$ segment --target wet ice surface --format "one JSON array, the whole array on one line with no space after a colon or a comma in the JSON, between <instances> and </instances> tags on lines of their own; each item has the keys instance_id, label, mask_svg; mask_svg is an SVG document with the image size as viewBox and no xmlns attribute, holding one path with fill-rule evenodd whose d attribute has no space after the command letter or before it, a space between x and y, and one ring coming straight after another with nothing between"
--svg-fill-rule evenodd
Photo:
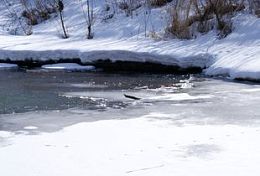
<instances>
[{"instance_id":1,"label":"wet ice surface","mask_svg":"<svg viewBox=\"0 0 260 176\"><path fill-rule=\"evenodd\" d=\"M68 126L81 122L85 122L114 119L126 119L142 117L160 120L166 120L175 125L181 126L185 124L226 124L253 125L259 124L260 114L260 85L207 78L203 78L199 75L163 75L115 74L97 73L53 72L32 71L28 72L11 72L1 72L0 83L0 131L27 131L31 134L41 132L49 132L56 131ZM137 101L126 98L124 94L131 95L142 99Z\"/></svg>"},{"instance_id":2,"label":"wet ice surface","mask_svg":"<svg viewBox=\"0 0 260 176\"><path fill-rule=\"evenodd\" d=\"M76 107L78 108L96 110L105 110L108 108L124 108L129 103L123 96L124 92L133 89L140 87L147 86L150 88L157 88L163 85L171 86L180 80L188 78L188 75L181 75L177 76L171 75L145 75L131 74L133 75L121 74L89 73L65 72L30 71L28 72L0 72L0 114L22 113L24 112L44 110L62 110Z\"/></svg>"},{"instance_id":3,"label":"wet ice surface","mask_svg":"<svg viewBox=\"0 0 260 176\"><path fill-rule=\"evenodd\" d=\"M0 124L0 164L4 166L0 171L0 175L8 176L21 175L35 176L58 175L68 176L75 175L81 176L90 175L112 175L116 176L129 175L156 176L160 175L169 176L175 175L214 176L228 176L232 175L243 176L258 176L260 172L259 166L260 160L260 131L259 121L260 113L260 85L218 79L204 78L199 75L139 75L117 74L49 72L30 71L30 73L18 72L2 72L0 85L1 91L1 103L5 102L5 106L1 105ZM141 98L141 100L132 100L124 97L125 94Z\"/></svg>"},{"instance_id":4,"label":"wet ice surface","mask_svg":"<svg viewBox=\"0 0 260 176\"><path fill-rule=\"evenodd\" d=\"M84 121L102 120L106 119L125 118L132 118L138 114L143 115L142 111L135 109L144 109L147 103L143 102L135 102L124 97L125 92L126 94L138 93L142 96L155 96L159 91L151 91L163 86L170 88L181 80L189 79L189 75L162 75L156 74L152 75L148 74L119 74L75 72L52 71L36 70L29 70L25 71L8 71L0 72L0 117L1 121L0 126L0 130L14 131L27 130L26 126L40 126L36 130L49 131L53 131L61 129L65 126ZM123 116L125 112L130 114Z\"/></svg>"}]
</instances>

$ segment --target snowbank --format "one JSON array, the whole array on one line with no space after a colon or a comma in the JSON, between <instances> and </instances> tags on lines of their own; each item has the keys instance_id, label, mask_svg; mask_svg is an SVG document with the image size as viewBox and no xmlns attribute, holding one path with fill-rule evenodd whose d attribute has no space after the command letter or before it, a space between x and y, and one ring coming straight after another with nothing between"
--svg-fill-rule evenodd
<instances>
[{"instance_id":1,"label":"snowbank","mask_svg":"<svg viewBox=\"0 0 260 176\"><path fill-rule=\"evenodd\" d=\"M260 19L252 16L247 16L241 14L234 19L234 26L236 27L234 32L229 36L226 39L218 41L209 49L209 53L215 54L215 60L211 66L206 70L206 74L211 75L227 75L234 79L237 78L259 80L260 78Z\"/></svg>"},{"instance_id":2,"label":"snowbank","mask_svg":"<svg viewBox=\"0 0 260 176\"><path fill-rule=\"evenodd\" d=\"M44 65L42 67L43 69L58 70L69 70L74 71L74 70L78 71L76 70L88 71L95 70L95 67L93 66L82 66L78 64L72 63L62 63L58 64L54 64Z\"/></svg>"},{"instance_id":3,"label":"snowbank","mask_svg":"<svg viewBox=\"0 0 260 176\"><path fill-rule=\"evenodd\" d=\"M19 67L15 64L12 64L0 63L0 70L11 69L17 68Z\"/></svg>"},{"instance_id":4,"label":"snowbank","mask_svg":"<svg viewBox=\"0 0 260 176\"><path fill-rule=\"evenodd\" d=\"M102 39L86 40L82 39L75 41L71 38L66 40L51 36L31 36L27 37L17 36L14 39L13 36L1 36L4 43L0 43L0 48L5 48L0 50L0 59L10 59L15 61L19 61L29 59L44 61L50 60L69 59L80 59L84 63L90 63L94 61L101 60L121 61L150 62L161 63L167 65L176 65L182 67L182 68L197 67L205 68L211 56L204 52L196 51L191 51L186 52L185 50L189 50L188 48L177 51L171 45L175 42L167 41L154 41L150 39L137 40L135 39ZM43 38L48 45L42 45L41 42Z\"/></svg>"},{"instance_id":5,"label":"snowbank","mask_svg":"<svg viewBox=\"0 0 260 176\"><path fill-rule=\"evenodd\" d=\"M169 19L166 12L167 7L152 9L149 18L148 23L145 25L144 21L147 16L145 16L144 9L140 8L133 17L128 17L123 13L116 13L114 17L104 22L105 13L103 9L105 2L101 0L97 0L94 11L97 17L93 30L95 35L93 40L86 40L86 27L84 17L81 11L81 7L77 1L65 1L65 12L64 10L65 22L70 34L70 38L65 40L60 37L57 20L53 18L33 28L33 35L29 36L11 36L3 31L0 32L0 59L21 60L29 59L38 60L58 60L62 58L67 59L79 59L84 63L90 63L97 60L109 59L113 61L119 61L155 62L170 65L179 66L183 68L195 67L206 68L205 73L208 75L221 75L230 76L231 78L260 79L260 64L259 60L260 54L260 19L248 14L240 14L233 19L234 23L234 32L226 38L221 40L217 39L215 30L209 33L201 36L193 40L159 39L165 28ZM149 37L144 37L146 27L148 35L153 34L153 38Z\"/></svg>"}]
</instances>

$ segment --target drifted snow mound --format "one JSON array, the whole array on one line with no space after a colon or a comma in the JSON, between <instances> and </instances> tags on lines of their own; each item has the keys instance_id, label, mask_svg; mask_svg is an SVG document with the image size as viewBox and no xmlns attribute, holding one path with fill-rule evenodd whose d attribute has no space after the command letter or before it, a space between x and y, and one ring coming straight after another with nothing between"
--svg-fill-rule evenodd
<instances>
[{"instance_id":1,"label":"drifted snow mound","mask_svg":"<svg viewBox=\"0 0 260 176\"><path fill-rule=\"evenodd\" d=\"M63 70L78 71L90 71L95 70L95 67L93 66L84 66L74 63L58 63L60 64L55 64L43 65L42 68L44 69L59 70Z\"/></svg>"},{"instance_id":2,"label":"drifted snow mound","mask_svg":"<svg viewBox=\"0 0 260 176\"><path fill-rule=\"evenodd\" d=\"M235 28L232 34L230 34L226 39L216 41L213 46L209 49L209 53L215 55L215 60L211 66L206 70L206 74L211 75L225 75L230 77L233 79L241 79L256 80L260 80L260 19L250 15L241 14L234 18L234 24Z\"/></svg>"},{"instance_id":3,"label":"drifted snow mound","mask_svg":"<svg viewBox=\"0 0 260 176\"><path fill-rule=\"evenodd\" d=\"M12 64L0 63L0 70L10 69L14 69L19 67L15 64Z\"/></svg>"}]
</instances>

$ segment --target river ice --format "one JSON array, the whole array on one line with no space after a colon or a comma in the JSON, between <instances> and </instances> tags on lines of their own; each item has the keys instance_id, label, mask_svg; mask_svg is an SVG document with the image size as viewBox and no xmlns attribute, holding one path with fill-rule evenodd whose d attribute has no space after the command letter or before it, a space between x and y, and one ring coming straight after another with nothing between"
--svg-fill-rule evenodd
<instances>
[{"instance_id":1,"label":"river ice","mask_svg":"<svg viewBox=\"0 0 260 176\"><path fill-rule=\"evenodd\" d=\"M119 175L150 175L168 175L223 176L235 175L240 176L259 176L260 170L257 163L260 163L260 143L258 139L260 135L259 119L260 115L260 85L207 78L200 78L195 76L170 86L150 88L143 85L121 90L108 89L110 82L105 85L96 84L98 90L91 94L84 90L63 92L60 96L76 96L103 104L104 108L95 110L76 107L62 110L31 112L0 115L0 162L1 166L0 175L10 176L25 175L31 176L84 175ZM123 102L128 105L117 108L109 107L107 102ZM123 93L139 96L144 99L136 101L124 98ZM91 83L74 83L70 85L74 87L89 88ZM180 84L186 84L182 89Z\"/></svg>"}]
</instances>

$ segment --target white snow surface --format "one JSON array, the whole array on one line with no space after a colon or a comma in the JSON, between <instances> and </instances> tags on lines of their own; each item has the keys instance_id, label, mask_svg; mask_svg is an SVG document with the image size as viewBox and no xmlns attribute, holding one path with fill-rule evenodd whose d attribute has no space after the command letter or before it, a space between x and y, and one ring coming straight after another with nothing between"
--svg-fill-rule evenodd
<instances>
[{"instance_id":1,"label":"white snow surface","mask_svg":"<svg viewBox=\"0 0 260 176\"><path fill-rule=\"evenodd\" d=\"M11 69L16 68L19 66L15 64L14 64L0 63L0 70L7 69Z\"/></svg>"},{"instance_id":2,"label":"white snow surface","mask_svg":"<svg viewBox=\"0 0 260 176\"><path fill-rule=\"evenodd\" d=\"M34 126L27 126L23 128L26 130L35 130L39 128L35 126Z\"/></svg>"},{"instance_id":3,"label":"white snow surface","mask_svg":"<svg viewBox=\"0 0 260 176\"><path fill-rule=\"evenodd\" d=\"M66 58L80 58L83 63L90 62L100 59L109 59L113 61L122 60L143 62L147 61L158 62L164 64L178 65L184 68L195 66L196 67L206 68L205 73L209 75L225 75L233 78L260 79L260 19L246 13L242 13L233 18L234 26L234 30L232 34L221 40L217 39L216 31L212 31L205 35L198 36L197 39L190 40L166 39L162 37L169 20L166 7L152 9L147 24L147 31L148 37L144 37L144 24L145 14L143 8L138 9L132 17L128 17L122 12L117 12L112 19L104 21L104 17L110 12L104 12L103 8L106 1L102 0L96 0L95 9L94 40L86 40L86 24L78 1L73 1L65 0L65 8L64 12L65 20L65 24L69 32L70 38L62 40L60 26L57 19L53 17L51 19L33 27L33 34L30 36L16 36L10 35L4 30L0 29L0 59L22 60L32 58L38 60L42 60Z\"/></svg>"},{"instance_id":4,"label":"white snow surface","mask_svg":"<svg viewBox=\"0 0 260 176\"><path fill-rule=\"evenodd\" d=\"M10 132L0 132L0 139L4 138L0 151L1 175L8 176L28 175L32 176L58 176L56 175L69 176L74 175L81 176L90 175L101 176L106 175L121 176L126 175L141 176L159 176L157 175L170 176L174 175L181 176L228 176L232 175L241 176L258 176L260 171L258 163L260 163L260 144L258 139L260 136L260 131L259 127L247 127L232 125L187 125L180 127L172 125L170 121L164 120L152 120L141 116L140 118L127 120L109 120L77 124L66 128L61 131L53 133L43 133L39 135L26 135L22 134L16 135ZM164 114L159 113L152 116L164 117Z\"/></svg>"},{"instance_id":5,"label":"white snow surface","mask_svg":"<svg viewBox=\"0 0 260 176\"><path fill-rule=\"evenodd\" d=\"M57 64L53 64L43 65L42 68L44 69L59 70L81 70L88 71L93 70L96 68L93 66L83 66L78 64L72 63L61 63Z\"/></svg>"}]
</instances>

